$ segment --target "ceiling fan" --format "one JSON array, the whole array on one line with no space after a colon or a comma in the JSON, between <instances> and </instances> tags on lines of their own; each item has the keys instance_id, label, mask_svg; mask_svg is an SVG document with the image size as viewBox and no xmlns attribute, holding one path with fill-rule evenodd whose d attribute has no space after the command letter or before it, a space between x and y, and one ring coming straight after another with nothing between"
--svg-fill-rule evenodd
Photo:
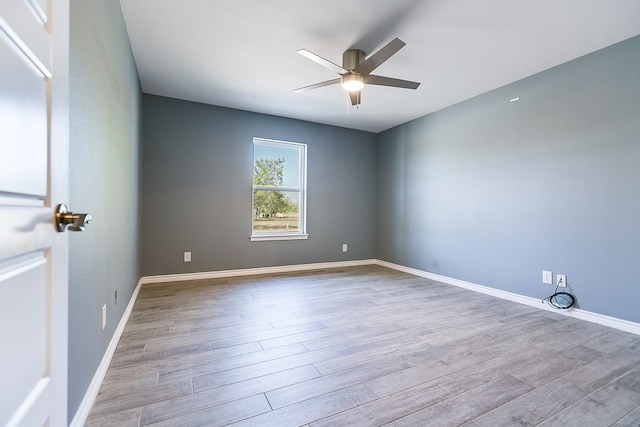
<instances>
[{"instance_id":1,"label":"ceiling fan","mask_svg":"<svg viewBox=\"0 0 640 427\"><path fill-rule=\"evenodd\" d=\"M370 74L393 55L407 44L400 39L396 38L365 60L365 54L362 50L350 49L343 53L343 64L340 66L317 55L306 49L299 49L297 52L320 65L340 75L341 77L296 89L293 92L299 92L331 85L340 83L343 88L348 91L352 106L358 106L361 102L361 90L365 84L411 89L416 89L421 83Z\"/></svg>"}]
</instances>

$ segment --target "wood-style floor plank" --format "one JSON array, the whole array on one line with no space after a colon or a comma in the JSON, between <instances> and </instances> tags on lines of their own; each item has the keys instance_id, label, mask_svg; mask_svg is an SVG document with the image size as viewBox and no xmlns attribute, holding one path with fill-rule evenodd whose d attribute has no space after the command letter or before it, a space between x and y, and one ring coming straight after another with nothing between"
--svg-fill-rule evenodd
<instances>
[{"instance_id":1,"label":"wood-style floor plank","mask_svg":"<svg viewBox=\"0 0 640 427\"><path fill-rule=\"evenodd\" d=\"M267 391L316 378L321 375L310 365L304 366L258 377L207 390L191 395L163 401L158 403L142 407L141 425L146 425L162 421L166 421L185 416L191 413L227 403L257 395L264 395Z\"/></svg>"},{"instance_id":2,"label":"wood-style floor plank","mask_svg":"<svg viewBox=\"0 0 640 427\"><path fill-rule=\"evenodd\" d=\"M300 426L463 425L467 427L496 426L640 426L640 336L376 266L366 266L283 274L143 285L86 425L93 426L201 426L236 425L263 426Z\"/></svg>"},{"instance_id":3,"label":"wood-style floor plank","mask_svg":"<svg viewBox=\"0 0 640 427\"><path fill-rule=\"evenodd\" d=\"M458 426L523 394L528 392L533 388L507 374L497 379L474 388L393 421L388 425L397 426L415 426L419 425Z\"/></svg>"}]
</instances>

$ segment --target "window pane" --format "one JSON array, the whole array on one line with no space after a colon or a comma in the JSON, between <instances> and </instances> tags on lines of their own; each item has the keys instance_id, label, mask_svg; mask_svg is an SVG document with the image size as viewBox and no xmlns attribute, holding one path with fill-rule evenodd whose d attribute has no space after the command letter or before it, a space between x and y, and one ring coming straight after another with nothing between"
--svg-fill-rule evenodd
<instances>
[{"instance_id":1,"label":"window pane","mask_svg":"<svg viewBox=\"0 0 640 427\"><path fill-rule=\"evenodd\" d=\"M256 144L254 151L254 185L273 185L291 187L300 187L300 151L298 147L294 146L289 146L265 144Z\"/></svg>"},{"instance_id":2,"label":"window pane","mask_svg":"<svg viewBox=\"0 0 640 427\"><path fill-rule=\"evenodd\" d=\"M252 225L251 241L272 240L295 240L307 238L305 213L306 205L306 145L300 143L254 138Z\"/></svg>"},{"instance_id":3,"label":"window pane","mask_svg":"<svg viewBox=\"0 0 640 427\"><path fill-rule=\"evenodd\" d=\"M253 233L269 233L300 232L299 204L299 192L290 192L270 190L254 190L253 195Z\"/></svg>"}]
</instances>

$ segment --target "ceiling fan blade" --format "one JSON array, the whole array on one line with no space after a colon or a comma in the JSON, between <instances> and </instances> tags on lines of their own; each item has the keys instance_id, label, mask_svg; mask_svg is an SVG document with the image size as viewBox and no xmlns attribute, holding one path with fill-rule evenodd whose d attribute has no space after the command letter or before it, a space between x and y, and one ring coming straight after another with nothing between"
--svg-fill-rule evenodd
<instances>
[{"instance_id":1,"label":"ceiling fan blade","mask_svg":"<svg viewBox=\"0 0 640 427\"><path fill-rule=\"evenodd\" d=\"M410 81L387 77L375 75L368 75L364 80L365 84L385 86L401 88L412 89L416 89L421 84L418 82Z\"/></svg>"},{"instance_id":2,"label":"ceiling fan blade","mask_svg":"<svg viewBox=\"0 0 640 427\"><path fill-rule=\"evenodd\" d=\"M357 66L353 71L356 73L366 76L373 71L407 44L400 39L396 38L390 42L368 58Z\"/></svg>"},{"instance_id":3,"label":"ceiling fan blade","mask_svg":"<svg viewBox=\"0 0 640 427\"><path fill-rule=\"evenodd\" d=\"M340 83L341 82L341 78L337 78L328 81L322 82L307 86L292 90L294 91L292 92L296 92L296 93L304 91L322 87Z\"/></svg>"},{"instance_id":4,"label":"ceiling fan blade","mask_svg":"<svg viewBox=\"0 0 640 427\"><path fill-rule=\"evenodd\" d=\"M359 105L361 102L361 90L357 90L359 91L350 91L349 94L351 102L353 106Z\"/></svg>"},{"instance_id":5,"label":"ceiling fan blade","mask_svg":"<svg viewBox=\"0 0 640 427\"><path fill-rule=\"evenodd\" d=\"M341 75L349 72L340 66L317 55L305 49L300 49L296 51L302 55L322 66Z\"/></svg>"}]
</instances>

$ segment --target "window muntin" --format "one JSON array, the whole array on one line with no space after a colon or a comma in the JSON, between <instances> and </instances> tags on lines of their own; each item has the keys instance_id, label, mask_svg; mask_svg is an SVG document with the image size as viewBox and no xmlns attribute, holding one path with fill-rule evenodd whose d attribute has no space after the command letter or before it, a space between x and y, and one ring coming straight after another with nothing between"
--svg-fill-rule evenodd
<instances>
[{"instance_id":1,"label":"window muntin","mask_svg":"<svg viewBox=\"0 0 640 427\"><path fill-rule=\"evenodd\" d=\"M251 240L270 240L303 239L307 238L305 213L306 203L306 144L254 138L253 184L252 199L252 227Z\"/></svg>"}]
</instances>

